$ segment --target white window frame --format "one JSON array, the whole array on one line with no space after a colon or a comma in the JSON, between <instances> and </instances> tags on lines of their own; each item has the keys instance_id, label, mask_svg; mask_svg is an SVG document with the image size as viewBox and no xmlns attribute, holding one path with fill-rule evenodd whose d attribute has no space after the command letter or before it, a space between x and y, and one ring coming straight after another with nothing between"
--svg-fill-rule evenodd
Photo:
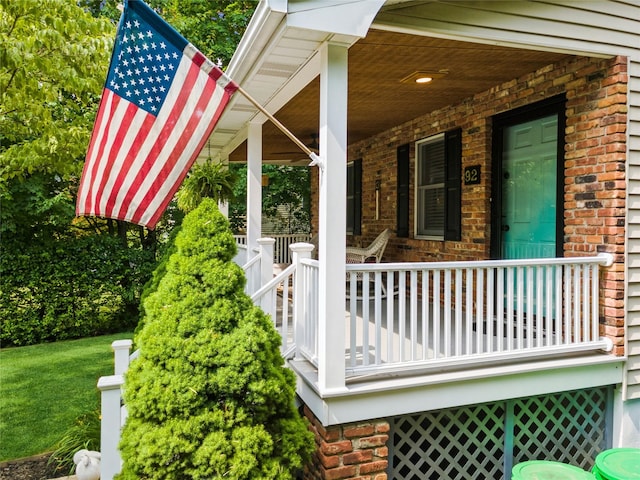
<instances>
[{"instance_id":1,"label":"white window frame","mask_svg":"<svg viewBox=\"0 0 640 480\"><path fill-rule=\"evenodd\" d=\"M420 192L422 189L426 190L439 188L443 189L442 216L446 215L446 153L443 160L444 162L445 175L443 177L442 182L424 185L419 185L419 181L421 177L422 150L421 146L434 143L445 143L445 133L443 132L417 141L415 145L415 152L414 203L414 238L420 239L444 241L445 236L446 222L443 224L441 232L437 234L433 233L419 233L419 221L423 216L420 198Z\"/></svg>"}]
</instances>

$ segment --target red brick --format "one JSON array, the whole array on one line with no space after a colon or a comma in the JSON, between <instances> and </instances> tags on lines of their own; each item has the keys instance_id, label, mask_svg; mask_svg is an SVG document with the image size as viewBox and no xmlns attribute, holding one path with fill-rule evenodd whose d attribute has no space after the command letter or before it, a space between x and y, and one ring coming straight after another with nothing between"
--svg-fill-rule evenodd
<instances>
[{"instance_id":1,"label":"red brick","mask_svg":"<svg viewBox=\"0 0 640 480\"><path fill-rule=\"evenodd\" d=\"M380 447L385 445L388 439L388 435L377 435L372 437L361 438L358 442L359 448L367 448Z\"/></svg>"},{"instance_id":2,"label":"red brick","mask_svg":"<svg viewBox=\"0 0 640 480\"><path fill-rule=\"evenodd\" d=\"M387 470L388 464L388 460L381 460L379 461L373 462L360 465L360 473L366 473L383 472Z\"/></svg>"},{"instance_id":3,"label":"red brick","mask_svg":"<svg viewBox=\"0 0 640 480\"><path fill-rule=\"evenodd\" d=\"M342 457L343 464L348 465L355 464L359 464L369 462L373 459L373 450L360 450L350 453L345 453Z\"/></svg>"},{"instance_id":4,"label":"red brick","mask_svg":"<svg viewBox=\"0 0 640 480\"><path fill-rule=\"evenodd\" d=\"M357 474L357 468L354 466L344 466L339 468L331 469L326 471L324 477L325 480L333 480L346 479L352 477Z\"/></svg>"},{"instance_id":5,"label":"red brick","mask_svg":"<svg viewBox=\"0 0 640 480\"><path fill-rule=\"evenodd\" d=\"M336 455L342 453L351 452L353 449L351 441L343 440L344 441L331 442L333 443L322 442L321 447L320 445L321 452L327 455Z\"/></svg>"},{"instance_id":6,"label":"red brick","mask_svg":"<svg viewBox=\"0 0 640 480\"><path fill-rule=\"evenodd\" d=\"M373 424L368 424L364 425L359 425L347 427L344 428L343 434L345 438L351 438L362 437L371 435L375 432L375 428Z\"/></svg>"}]
</instances>

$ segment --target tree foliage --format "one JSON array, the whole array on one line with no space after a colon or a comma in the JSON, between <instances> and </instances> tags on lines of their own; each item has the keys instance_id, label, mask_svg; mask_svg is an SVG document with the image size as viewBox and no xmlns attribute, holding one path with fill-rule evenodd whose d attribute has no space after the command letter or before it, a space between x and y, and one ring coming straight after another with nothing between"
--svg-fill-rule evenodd
<instances>
[{"instance_id":1,"label":"tree foliage","mask_svg":"<svg viewBox=\"0 0 640 480\"><path fill-rule=\"evenodd\" d=\"M78 173L81 167L80 160L86 151L95 112L96 103L105 77L115 30L112 23L104 19L96 19L69 0L0 0L0 92L2 100L0 104L0 178L5 181L15 177L23 178L35 172L55 173L61 176Z\"/></svg>"},{"instance_id":2,"label":"tree foliage","mask_svg":"<svg viewBox=\"0 0 640 480\"><path fill-rule=\"evenodd\" d=\"M117 238L104 235L95 237L73 237L45 242L35 242L16 248L7 249L3 242L0 248L0 343L3 347L14 345L19 346L131 330L137 322L137 311L143 284L149 277L154 264L153 259L148 251L123 246Z\"/></svg>"},{"instance_id":3,"label":"tree foliage","mask_svg":"<svg viewBox=\"0 0 640 480\"><path fill-rule=\"evenodd\" d=\"M186 216L175 243L176 251L171 257L157 289L146 300L147 320L137 339L141 354L131 365L125 379L125 398L128 414L120 446L124 462L121 479L274 479L283 480L292 479L295 471L301 468L314 448L313 438L294 406L295 379L292 371L284 367L279 348L281 339L269 319L244 292L245 278L242 269L233 262L236 246L227 222L212 199L204 199L200 205Z\"/></svg>"},{"instance_id":4,"label":"tree foliage","mask_svg":"<svg viewBox=\"0 0 640 480\"><path fill-rule=\"evenodd\" d=\"M224 66L228 64L259 0L145 0L145 2L164 18L173 27L212 61L218 62ZM79 4L94 15L108 17L114 22L118 20L120 14L117 6L123 0L79 0Z\"/></svg>"},{"instance_id":5,"label":"tree foliage","mask_svg":"<svg viewBox=\"0 0 640 480\"><path fill-rule=\"evenodd\" d=\"M298 167L275 165L263 165L262 170L263 175L267 177L268 185L263 187L262 204L262 214L282 233L293 233L308 232L310 224L310 169L306 167ZM238 179L234 191L234 200L229 207L230 219L234 230L239 231L245 228L246 208L246 193L247 189L246 178L246 165L232 165L231 167Z\"/></svg>"}]
</instances>

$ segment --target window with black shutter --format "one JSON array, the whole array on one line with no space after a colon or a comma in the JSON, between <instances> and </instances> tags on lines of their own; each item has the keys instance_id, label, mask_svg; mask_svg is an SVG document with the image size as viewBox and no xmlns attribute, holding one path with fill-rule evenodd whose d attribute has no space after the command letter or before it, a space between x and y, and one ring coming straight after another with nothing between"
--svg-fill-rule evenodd
<instances>
[{"instance_id":1,"label":"window with black shutter","mask_svg":"<svg viewBox=\"0 0 640 480\"><path fill-rule=\"evenodd\" d=\"M397 215L396 233L397 237L404 238L409 237L409 231L410 183L410 147L408 143L397 148L397 205L396 209Z\"/></svg>"},{"instance_id":2,"label":"window with black shutter","mask_svg":"<svg viewBox=\"0 0 640 480\"><path fill-rule=\"evenodd\" d=\"M347 164L347 215L346 224L347 234L357 235L361 234L362 187L362 160L359 159Z\"/></svg>"},{"instance_id":3,"label":"window with black shutter","mask_svg":"<svg viewBox=\"0 0 640 480\"><path fill-rule=\"evenodd\" d=\"M453 240L459 240L461 235L461 171L461 131L458 129L421 140L416 143L416 177L415 181L416 199L415 237L419 238Z\"/></svg>"}]
</instances>

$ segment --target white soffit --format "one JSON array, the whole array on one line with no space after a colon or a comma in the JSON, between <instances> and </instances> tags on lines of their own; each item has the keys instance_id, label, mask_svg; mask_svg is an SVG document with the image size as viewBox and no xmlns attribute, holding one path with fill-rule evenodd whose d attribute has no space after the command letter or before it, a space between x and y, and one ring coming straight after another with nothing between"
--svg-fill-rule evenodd
<instances>
[{"instance_id":1,"label":"white soffit","mask_svg":"<svg viewBox=\"0 0 640 480\"><path fill-rule=\"evenodd\" d=\"M364 36L384 0L289 0L263 0L259 4L243 37L234 54L226 73L270 113L275 113L318 75L320 66L316 53L321 45L330 40L350 44L354 43L359 36ZM236 93L225 110L212 135L199 156L199 162L209 157L222 159L241 144L246 138L246 126L250 121L263 122L267 119L255 106L240 93Z\"/></svg>"},{"instance_id":2,"label":"white soffit","mask_svg":"<svg viewBox=\"0 0 640 480\"><path fill-rule=\"evenodd\" d=\"M366 36L372 21L386 0L362 0L358 1L348 0L289 0L287 24L294 27L324 31L352 36L362 37Z\"/></svg>"}]
</instances>

